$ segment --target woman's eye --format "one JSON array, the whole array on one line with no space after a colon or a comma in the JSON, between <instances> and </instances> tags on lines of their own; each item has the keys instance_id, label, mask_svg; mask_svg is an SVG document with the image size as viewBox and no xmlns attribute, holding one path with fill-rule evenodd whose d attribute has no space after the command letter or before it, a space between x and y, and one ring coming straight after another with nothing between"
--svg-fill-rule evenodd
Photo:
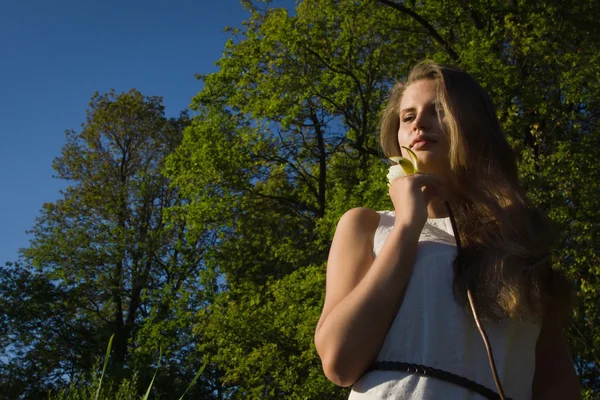
<instances>
[{"instance_id":1,"label":"woman's eye","mask_svg":"<svg viewBox=\"0 0 600 400\"><path fill-rule=\"evenodd\" d=\"M435 110L436 114L441 117L443 117L445 115L443 107L440 105L436 105Z\"/></svg>"},{"instance_id":2,"label":"woman's eye","mask_svg":"<svg viewBox=\"0 0 600 400\"><path fill-rule=\"evenodd\" d=\"M414 118L414 116L412 115L407 115L402 118L402 122L409 122L413 120Z\"/></svg>"}]
</instances>

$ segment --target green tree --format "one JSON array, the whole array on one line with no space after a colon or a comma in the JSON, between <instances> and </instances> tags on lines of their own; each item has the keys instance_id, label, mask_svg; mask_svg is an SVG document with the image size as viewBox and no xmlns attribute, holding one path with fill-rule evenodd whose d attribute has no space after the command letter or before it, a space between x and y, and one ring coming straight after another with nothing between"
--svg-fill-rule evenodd
<instances>
[{"instance_id":1,"label":"green tree","mask_svg":"<svg viewBox=\"0 0 600 400\"><path fill-rule=\"evenodd\" d=\"M9 397L46 398L48 390L61 388L68 384L86 385L97 356L101 356L109 337L115 334L108 377L118 386L123 379L130 379L133 371L138 371L139 391L144 390L151 379L161 345L166 355L154 390L165 398L181 395L202 363L192 345L189 315L207 301L212 289L211 277L203 273L203 251L213 238L188 234L185 225L174 218L167 224L163 217L164 210L184 202L179 193L160 172L166 156L180 143L183 129L189 122L186 113L175 119L166 119L161 98L144 96L135 90L125 93L94 94L90 103L86 121L79 132L67 131L65 145L53 165L58 178L70 183L58 201L44 204L41 214L31 232L32 242L22 253L22 262L0 269L0 305L4 324L2 334L3 365L0 374L0 390ZM195 395L203 394L203 385L198 385Z\"/></svg>"},{"instance_id":2,"label":"green tree","mask_svg":"<svg viewBox=\"0 0 600 400\"><path fill-rule=\"evenodd\" d=\"M202 311L195 330L203 335L202 352L224 371L222 380L235 398L256 397L281 398L333 398L345 395L324 379L312 342L312 334L319 315L323 292L323 274L330 231L340 213L351 204L357 205L370 195L373 207L385 204L385 165L375 157L379 154L373 131L377 124L379 107L386 95L390 72L380 65L397 70L397 56L383 64L384 50L402 45L398 39L377 52L375 43L385 29L393 29L396 23L386 10L368 4L340 9L334 2L301 3L297 17L291 17L282 8L263 11L246 2L251 14L245 32L237 32L240 42L230 41L220 62L220 72L204 77L205 89L194 99L196 118L186 131L182 146L170 158L167 171L192 203L181 208L188 218L190 229L205 229L213 220L221 238L207 259L208 265L223 276L226 286L213 304ZM285 297L302 300L304 321L298 320L297 314L281 311ZM300 342L281 330L300 326L304 333ZM286 285L288 279L308 279L304 285ZM404 43L407 52L412 43Z\"/></svg>"},{"instance_id":3,"label":"green tree","mask_svg":"<svg viewBox=\"0 0 600 400\"><path fill-rule=\"evenodd\" d=\"M568 336L576 366L589 397L600 392L598 345L600 334L597 306L600 208L598 202L599 134L596 122L598 90L598 55L600 6L594 1L441 1L420 2L307 0L298 3L295 14L272 7L269 1L242 1L251 15L226 46L218 72L200 77L206 86L194 99L195 118L184 134L182 145L169 159L167 173L192 202L175 210L188 221L190 231L211 229L220 236L206 259L207 268L223 278L222 292L200 312L195 330L203 335L201 346L208 358L224 372L221 381L233 398L299 398L310 392L310 398L344 397L344 392L315 377L321 372L318 360L300 357L313 346L311 334L296 342L281 329L283 320L302 331L317 320L323 293L315 287L322 284L328 246L338 217L346 210L359 204L379 209L391 207L386 195L385 170L377 144L377 122L390 84L406 75L411 66L425 58L454 63L473 74L492 95L504 130L519 157L521 177L535 203L547 210L562 230L562 241L556 252L556 267L565 270L579 290L580 301ZM299 298L307 308L303 321L281 308L281 289L293 304Z\"/></svg>"},{"instance_id":4,"label":"green tree","mask_svg":"<svg viewBox=\"0 0 600 400\"><path fill-rule=\"evenodd\" d=\"M67 133L67 143L54 165L59 177L72 183L57 203L46 204L32 231L34 239L19 262L0 268L1 350L0 389L11 396L41 397L44 392L70 382L85 387L95 359L112 333L116 333L109 377L115 389L137 369L140 388L147 387L160 345L166 352L154 393L167 398L183 392L202 362L209 364L193 395L203 398L343 398L348 394L325 380L311 338L323 303L326 257L336 222L344 211L357 205L389 210L384 166L377 144L378 118L390 86L422 58L454 63L473 74L492 95L503 127L519 158L521 176L533 201L548 211L563 233L555 255L556 267L565 270L578 289L579 301L569 332L569 344L588 399L600 394L600 315L596 306L599 290L600 206L597 194L600 166L599 83L600 4L593 0L481 1L299 0L295 12L274 7L271 1L242 0L250 16L241 30L232 30L216 73L201 76L205 88L193 99L194 118L165 119L160 100L137 93L95 95L81 132Z\"/></svg>"}]
</instances>

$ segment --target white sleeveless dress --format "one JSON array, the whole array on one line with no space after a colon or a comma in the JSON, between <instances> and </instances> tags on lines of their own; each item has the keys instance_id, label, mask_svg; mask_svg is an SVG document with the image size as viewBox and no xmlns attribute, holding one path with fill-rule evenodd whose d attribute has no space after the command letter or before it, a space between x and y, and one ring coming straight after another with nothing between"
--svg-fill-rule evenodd
<instances>
[{"instance_id":1,"label":"white sleeveless dress","mask_svg":"<svg viewBox=\"0 0 600 400\"><path fill-rule=\"evenodd\" d=\"M484 343L472 318L455 302L452 291L453 271L452 264L457 252L449 217L427 220L420 237L413 271L402 303L377 357L377 361L399 361L418 364L443 370L465 377L496 391ZM506 396L516 400L531 399L531 386L535 369L535 348L541 325L533 323L519 323L507 319L496 323L483 323L492 348L498 373ZM397 371L373 371L365 375L354 384L348 400L383 399L420 399L479 400L483 397L462 387L434 378ZM381 211L379 224L374 239L374 257L378 254L394 224L394 211Z\"/></svg>"}]
</instances>

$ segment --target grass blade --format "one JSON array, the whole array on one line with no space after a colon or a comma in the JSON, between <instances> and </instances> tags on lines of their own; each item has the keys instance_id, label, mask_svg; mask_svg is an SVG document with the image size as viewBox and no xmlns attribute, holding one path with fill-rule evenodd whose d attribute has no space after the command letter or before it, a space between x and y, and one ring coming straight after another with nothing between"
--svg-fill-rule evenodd
<instances>
[{"instance_id":1,"label":"grass blade","mask_svg":"<svg viewBox=\"0 0 600 400\"><path fill-rule=\"evenodd\" d=\"M206 361L200 368L197 373L196 375L183 394L179 399L180 400L182 400L185 395L189 390L196 382L200 375L201 375L207 364Z\"/></svg>"},{"instance_id":2,"label":"grass blade","mask_svg":"<svg viewBox=\"0 0 600 400\"><path fill-rule=\"evenodd\" d=\"M98 387L96 392L95 399L96 400L98 400L99 395L101 388L102 382L108 362L109 357L112 345L113 337L114 339L114 333L110 338L106 352L103 368Z\"/></svg>"},{"instance_id":3,"label":"grass blade","mask_svg":"<svg viewBox=\"0 0 600 400\"><path fill-rule=\"evenodd\" d=\"M159 370L162 357L162 345L160 348L159 361L159 363L157 368L144 396L143 395L142 400L147 400L149 396L154 381L158 371Z\"/></svg>"}]
</instances>

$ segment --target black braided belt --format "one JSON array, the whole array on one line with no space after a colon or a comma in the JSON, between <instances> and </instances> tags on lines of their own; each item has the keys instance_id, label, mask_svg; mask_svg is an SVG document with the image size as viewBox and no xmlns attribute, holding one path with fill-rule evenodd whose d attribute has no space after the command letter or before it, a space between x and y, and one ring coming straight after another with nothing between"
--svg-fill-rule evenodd
<instances>
[{"instance_id":1,"label":"black braided belt","mask_svg":"<svg viewBox=\"0 0 600 400\"><path fill-rule=\"evenodd\" d=\"M371 366L367 372L378 370L391 371L400 371L418 374L443 380L460 386L477 393L488 399L495 400L500 400L500 395L488 388L478 383L458 375L442 370L417 364L401 362L382 361L380 362L376 362ZM506 400L513 400L507 397Z\"/></svg>"}]
</instances>

